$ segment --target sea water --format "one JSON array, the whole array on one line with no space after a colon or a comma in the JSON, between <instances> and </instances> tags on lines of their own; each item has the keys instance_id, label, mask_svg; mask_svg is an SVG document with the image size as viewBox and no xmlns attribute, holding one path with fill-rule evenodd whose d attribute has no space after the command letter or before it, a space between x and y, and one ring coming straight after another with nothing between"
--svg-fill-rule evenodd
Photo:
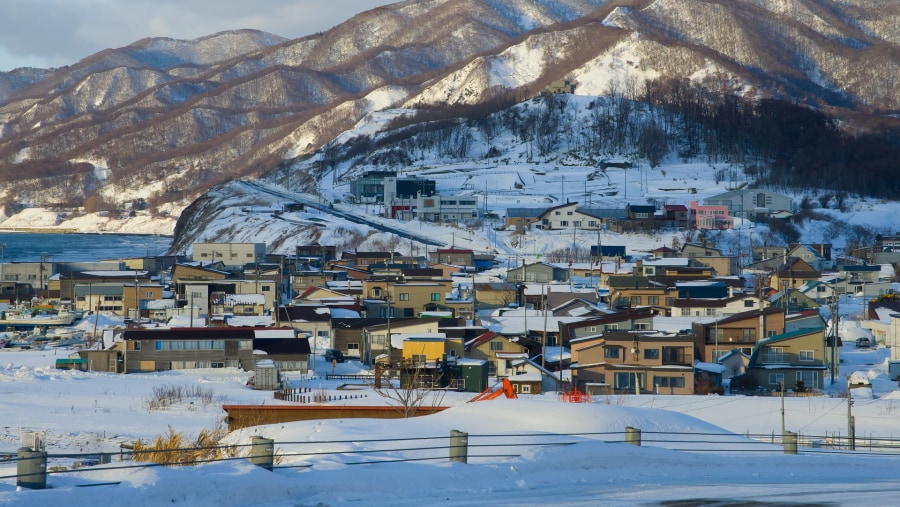
<instances>
[{"instance_id":1,"label":"sea water","mask_svg":"<svg viewBox=\"0 0 900 507\"><path fill-rule=\"evenodd\" d=\"M118 259L164 255L172 241L171 237L151 235L115 234L66 234L44 233L0 233L0 262L38 262L42 260L46 262L114 260Z\"/></svg>"}]
</instances>

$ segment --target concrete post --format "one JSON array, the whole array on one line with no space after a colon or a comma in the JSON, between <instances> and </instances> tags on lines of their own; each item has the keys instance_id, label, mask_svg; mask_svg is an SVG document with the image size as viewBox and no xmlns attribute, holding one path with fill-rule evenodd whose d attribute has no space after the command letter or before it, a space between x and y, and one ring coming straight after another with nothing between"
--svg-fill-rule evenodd
<instances>
[{"instance_id":1,"label":"concrete post","mask_svg":"<svg viewBox=\"0 0 900 507\"><path fill-rule=\"evenodd\" d=\"M22 447L17 450L17 486L32 489L44 489L46 486L46 479L47 451L35 451L28 447Z\"/></svg>"},{"instance_id":2,"label":"concrete post","mask_svg":"<svg viewBox=\"0 0 900 507\"><path fill-rule=\"evenodd\" d=\"M250 461L253 464L271 471L273 469L274 455L274 440L258 436L252 436L252 443Z\"/></svg>"},{"instance_id":3,"label":"concrete post","mask_svg":"<svg viewBox=\"0 0 900 507\"><path fill-rule=\"evenodd\" d=\"M792 454L796 455L798 452L797 433L789 431L785 431L782 438L784 450L784 454Z\"/></svg>"},{"instance_id":4,"label":"concrete post","mask_svg":"<svg viewBox=\"0 0 900 507\"><path fill-rule=\"evenodd\" d=\"M641 446L641 430L637 428L630 427L626 427L625 443L637 446Z\"/></svg>"},{"instance_id":5,"label":"concrete post","mask_svg":"<svg viewBox=\"0 0 900 507\"><path fill-rule=\"evenodd\" d=\"M455 430L451 430L450 435L450 441L449 458L451 462L456 462L467 463L468 433Z\"/></svg>"}]
</instances>

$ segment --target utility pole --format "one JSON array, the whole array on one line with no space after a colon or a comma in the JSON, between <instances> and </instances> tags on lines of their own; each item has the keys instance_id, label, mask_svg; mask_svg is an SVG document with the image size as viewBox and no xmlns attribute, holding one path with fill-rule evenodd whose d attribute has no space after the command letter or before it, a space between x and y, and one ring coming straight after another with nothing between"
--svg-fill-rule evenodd
<instances>
[{"instance_id":1,"label":"utility pole","mask_svg":"<svg viewBox=\"0 0 900 507\"><path fill-rule=\"evenodd\" d=\"M831 318L831 358L830 365L831 385L834 385L835 381L835 371L836 351L838 335L839 315L839 299L836 293L836 279L832 287Z\"/></svg>"},{"instance_id":2,"label":"utility pole","mask_svg":"<svg viewBox=\"0 0 900 507\"><path fill-rule=\"evenodd\" d=\"M547 350L546 351L547 345L547 299L545 289L545 285L543 282L541 285L543 303L542 305L544 313L544 322L542 338L542 342L541 365L542 369L545 369L545 361Z\"/></svg>"},{"instance_id":3,"label":"utility pole","mask_svg":"<svg viewBox=\"0 0 900 507\"><path fill-rule=\"evenodd\" d=\"M855 450L855 421L851 411L852 403L852 399L849 378L848 376L847 391L847 412L848 422L847 420L848 428L848 450Z\"/></svg>"},{"instance_id":4,"label":"utility pole","mask_svg":"<svg viewBox=\"0 0 900 507\"><path fill-rule=\"evenodd\" d=\"M786 431L785 420L785 404L784 406L785 393L784 384L783 381L780 383L781 399L781 411L782 433L782 437L783 439Z\"/></svg>"}]
</instances>

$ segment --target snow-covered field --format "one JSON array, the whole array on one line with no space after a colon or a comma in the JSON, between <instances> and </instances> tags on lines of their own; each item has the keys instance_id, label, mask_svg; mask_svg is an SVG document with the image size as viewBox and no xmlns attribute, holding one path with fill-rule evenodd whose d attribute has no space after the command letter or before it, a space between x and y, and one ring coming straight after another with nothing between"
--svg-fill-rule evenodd
<instances>
[{"instance_id":1,"label":"snow-covered field","mask_svg":"<svg viewBox=\"0 0 900 507\"><path fill-rule=\"evenodd\" d=\"M846 389L845 375L861 370L872 381L872 394L854 399L858 452L847 453L825 448L801 448L800 455L785 455L780 445L750 443L743 434L781 434L781 399L734 396L615 396L596 398L589 404L561 403L555 394L467 403L472 394L448 393L440 403L452 407L435 415L402 420L342 419L277 424L239 430L225 437L229 444L248 444L254 434L274 439L276 454L283 454L271 473L242 459L182 468L119 468L132 462L118 462L49 475L46 490L16 490L16 463L0 463L0 505L83 505L107 502L123 505L317 506L348 505L647 505L704 499L718 506L741 501L785 505L889 505L900 487L899 456L867 452L864 442L871 438L899 437L896 424L900 393L886 377L887 348L858 349L848 344L841 352L841 370L833 387L826 377L827 392L840 393ZM44 431L49 454L119 452L120 446L176 430L189 439L217 425L224 415L222 404L278 404L269 391L255 391L244 385L249 374L231 369L121 375L55 370L53 362L67 351L0 352L0 451L15 454L21 431ZM784 421L786 429L800 434L800 439L847 436L847 400L827 397L785 398ZM447 446L447 440L372 442L378 440L449 436L451 429L469 433L469 464L449 463L446 448L427 451L395 451L390 449ZM149 407L155 389L176 386L215 393L208 404L197 398L161 410ZM626 426L642 429L645 441L640 448L621 443ZM730 437L691 436L691 444L652 441L673 439L672 433L730 433ZM336 394L337 382L312 377L304 384ZM334 404L379 404L385 402L371 392L369 397ZM376 464L348 463L423 457L440 459ZM358 363L339 363L337 371L358 372ZM320 355L316 371L331 370ZM509 454L517 457L473 457L480 454ZM480 444L513 443L505 447L480 447ZM74 460L56 459L50 466ZM571 445L528 445L553 442ZM360 454L351 451L379 450Z\"/></svg>"}]
</instances>

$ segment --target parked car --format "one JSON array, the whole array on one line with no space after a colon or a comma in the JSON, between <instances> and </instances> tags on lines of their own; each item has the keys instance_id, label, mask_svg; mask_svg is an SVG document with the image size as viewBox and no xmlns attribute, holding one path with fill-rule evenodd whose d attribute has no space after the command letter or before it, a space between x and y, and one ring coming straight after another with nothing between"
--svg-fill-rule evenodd
<instances>
[{"instance_id":1,"label":"parked car","mask_svg":"<svg viewBox=\"0 0 900 507\"><path fill-rule=\"evenodd\" d=\"M326 349L324 357L326 361L334 361L338 363L344 363L345 359L342 352L336 349Z\"/></svg>"},{"instance_id":2,"label":"parked car","mask_svg":"<svg viewBox=\"0 0 900 507\"><path fill-rule=\"evenodd\" d=\"M856 347L859 348L867 348L871 347L871 342L869 338L865 337L861 337L856 340Z\"/></svg>"}]
</instances>

